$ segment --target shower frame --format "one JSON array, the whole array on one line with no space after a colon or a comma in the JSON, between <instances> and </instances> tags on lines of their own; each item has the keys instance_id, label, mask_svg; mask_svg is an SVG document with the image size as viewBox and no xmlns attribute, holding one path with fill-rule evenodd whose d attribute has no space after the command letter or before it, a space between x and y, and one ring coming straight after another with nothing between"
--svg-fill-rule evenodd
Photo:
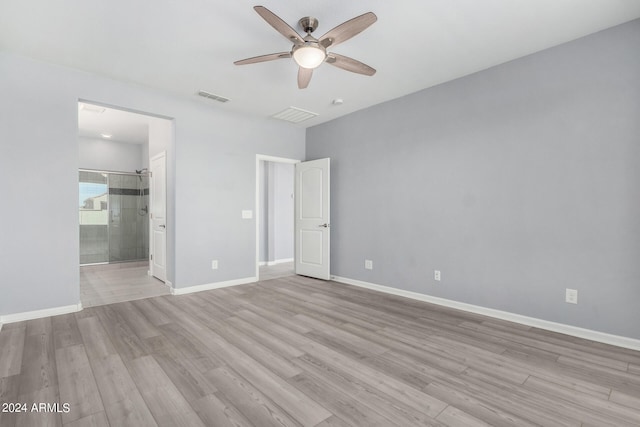
<instances>
[{"instance_id":1,"label":"shower frame","mask_svg":"<svg viewBox=\"0 0 640 427\"><path fill-rule=\"evenodd\" d=\"M152 174L147 168L143 168L140 173L136 172L130 172L79 168L77 172L85 172L112 175L134 176L151 178ZM138 262L150 259L147 252L147 258L142 258L130 260L112 261L110 258L106 261L85 263L80 263L80 266L100 265L121 263L126 262ZM109 189L111 188L107 176L107 192L108 190L107 205L108 218L107 229L109 230L111 219L111 205ZM111 234L108 230L107 235L107 245L109 249L111 246ZM147 227L148 229L150 226L150 220ZM148 247L150 246L150 242L148 242ZM149 215L148 210L146 215ZM149 235L147 240L150 239ZM109 257L111 257L109 252Z\"/></svg>"}]
</instances>

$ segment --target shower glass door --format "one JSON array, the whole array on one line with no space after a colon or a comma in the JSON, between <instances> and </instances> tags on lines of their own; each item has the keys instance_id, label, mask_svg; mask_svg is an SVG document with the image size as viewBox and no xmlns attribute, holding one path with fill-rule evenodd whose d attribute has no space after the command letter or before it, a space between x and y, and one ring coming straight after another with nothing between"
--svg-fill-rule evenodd
<instances>
[{"instance_id":1,"label":"shower glass door","mask_svg":"<svg viewBox=\"0 0 640 427\"><path fill-rule=\"evenodd\" d=\"M108 234L109 212L109 199L108 174L96 172L79 171L79 217L80 249L80 264L105 263L109 261L109 238Z\"/></svg>"},{"instance_id":2,"label":"shower glass door","mask_svg":"<svg viewBox=\"0 0 640 427\"><path fill-rule=\"evenodd\" d=\"M149 251L149 231L148 212L149 180L147 175L80 170L79 175L80 215L80 264L91 264L147 260Z\"/></svg>"}]
</instances>

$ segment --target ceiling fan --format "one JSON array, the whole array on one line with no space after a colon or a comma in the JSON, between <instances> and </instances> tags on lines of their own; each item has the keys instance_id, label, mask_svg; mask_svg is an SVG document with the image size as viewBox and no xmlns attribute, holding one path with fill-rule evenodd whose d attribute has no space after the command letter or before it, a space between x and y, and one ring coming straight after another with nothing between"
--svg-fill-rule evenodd
<instances>
[{"instance_id":1,"label":"ceiling fan","mask_svg":"<svg viewBox=\"0 0 640 427\"><path fill-rule=\"evenodd\" d=\"M313 70L325 62L342 69L356 73L371 76L377 71L373 68L357 60L331 52L327 52L327 48L332 47L353 37L372 25L378 19L374 13L369 12L342 23L317 39L310 34L318 27L318 20L312 17L304 17L299 20L300 27L306 32L306 36L302 37L294 29L272 12L263 6L255 6L254 10L271 26L293 43L291 51L269 54L245 59L233 62L237 65L251 64L285 58L293 58L299 67L298 76L298 87L302 89L308 86L312 76Z\"/></svg>"}]
</instances>

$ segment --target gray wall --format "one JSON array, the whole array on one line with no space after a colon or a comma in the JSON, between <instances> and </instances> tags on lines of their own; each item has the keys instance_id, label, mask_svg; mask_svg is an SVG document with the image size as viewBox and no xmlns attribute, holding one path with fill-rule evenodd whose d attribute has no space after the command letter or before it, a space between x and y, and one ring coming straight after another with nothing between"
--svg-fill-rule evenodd
<instances>
[{"instance_id":1,"label":"gray wall","mask_svg":"<svg viewBox=\"0 0 640 427\"><path fill-rule=\"evenodd\" d=\"M104 140L95 138L78 137L79 157L79 168L113 171L133 172L148 166L148 159L143 159L143 151L148 153L147 149L143 149L143 144L135 144Z\"/></svg>"},{"instance_id":2,"label":"gray wall","mask_svg":"<svg viewBox=\"0 0 640 427\"><path fill-rule=\"evenodd\" d=\"M260 174L262 178L259 197L261 222L260 223L260 251L259 258L260 262L273 262L291 259L294 257L294 216L293 212L294 208L293 194L294 188L294 164L261 161L260 166Z\"/></svg>"},{"instance_id":3,"label":"gray wall","mask_svg":"<svg viewBox=\"0 0 640 427\"><path fill-rule=\"evenodd\" d=\"M255 153L292 158L304 158L304 131L288 124L266 119L229 114L221 104L209 104L200 99L170 95L145 87L125 83L0 52L0 145L0 180L5 183L0 190L0 222L5 225L0 242L0 269L3 283L0 301L0 315L71 305L79 303L78 184L79 154L77 140L77 101L81 99L172 118L176 143L169 149L168 179L169 217L168 228L169 253L168 276L177 288L255 276L255 220L241 220L242 209L255 209ZM220 260L219 270L211 270L211 259Z\"/></svg>"},{"instance_id":4,"label":"gray wall","mask_svg":"<svg viewBox=\"0 0 640 427\"><path fill-rule=\"evenodd\" d=\"M308 129L307 159L332 157L332 225L331 259L332 274L627 337L640 337L640 103L640 20L626 24ZM566 287L579 290L578 305L564 303ZM373 259L374 270L364 270L364 259ZM442 270L442 282L434 282L434 269Z\"/></svg>"}]
</instances>

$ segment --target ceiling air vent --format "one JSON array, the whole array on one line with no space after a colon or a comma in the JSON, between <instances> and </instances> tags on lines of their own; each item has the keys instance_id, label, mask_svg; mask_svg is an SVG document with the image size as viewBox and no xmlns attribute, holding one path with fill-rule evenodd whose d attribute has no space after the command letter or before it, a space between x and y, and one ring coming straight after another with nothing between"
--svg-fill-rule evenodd
<instances>
[{"instance_id":1,"label":"ceiling air vent","mask_svg":"<svg viewBox=\"0 0 640 427\"><path fill-rule=\"evenodd\" d=\"M273 118L282 120L287 121L293 123L298 123L318 116L318 113L315 113L294 107L290 107L278 113L277 113L272 116Z\"/></svg>"},{"instance_id":2,"label":"ceiling air vent","mask_svg":"<svg viewBox=\"0 0 640 427\"><path fill-rule=\"evenodd\" d=\"M99 114L106 112L106 108L97 105L82 103L80 103L80 110L92 113Z\"/></svg>"},{"instance_id":3,"label":"ceiling air vent","mask_svg":"<svg viewBox=\"0 0 640 427\"><path fill-rule=\"evenodd\" d=\"M204 91L199 91L197 95L207 98L215 100L224 103L225 103L231 100L228 98L217 95Z\"/></svg>"}]
</instances>

